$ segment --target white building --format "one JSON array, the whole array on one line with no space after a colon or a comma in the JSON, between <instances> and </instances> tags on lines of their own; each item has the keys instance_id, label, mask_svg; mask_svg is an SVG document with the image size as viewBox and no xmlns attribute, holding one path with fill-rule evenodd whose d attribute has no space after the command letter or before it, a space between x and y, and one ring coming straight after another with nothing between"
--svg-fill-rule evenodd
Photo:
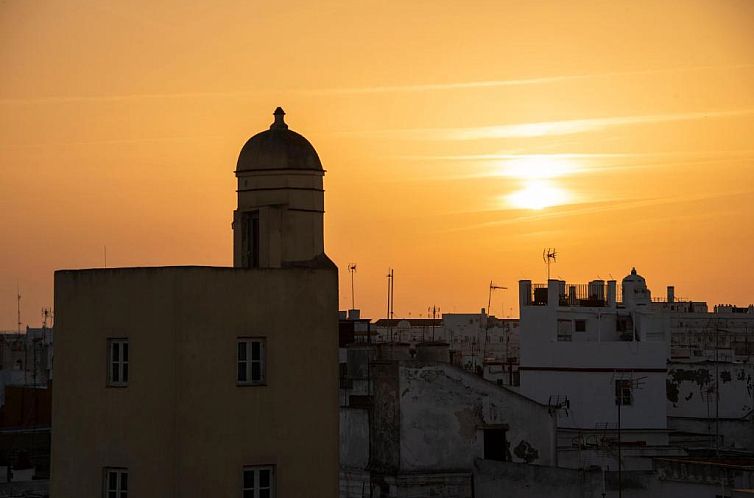
<instances>
[{"instance_id":1,"label":"white building","mask_svg":"<svg viewBox=\"0 0 754 498\"><path fill-rule=\"evenodd\" d=\"M528 280L520 281L521 393L540 402L559 408L560 461L565 466L584 466L617 460L617 430L620 429L622 445L641 449L630 452L636 457L652 456L653 452L645 447L666 447L668 442L665 396L668 357L667 318L651 310L651 295L643 278L633 270L622 282L622 303L618 299L616 282L597 280L581 285L571 285L559 280L549 280L547 285L534 285ZM635 468L652 465L637 458ZM590 456L583 448L592 448L594 454ZM604 461L593 461L597 455Z\"/></svg>"}]
</instances>

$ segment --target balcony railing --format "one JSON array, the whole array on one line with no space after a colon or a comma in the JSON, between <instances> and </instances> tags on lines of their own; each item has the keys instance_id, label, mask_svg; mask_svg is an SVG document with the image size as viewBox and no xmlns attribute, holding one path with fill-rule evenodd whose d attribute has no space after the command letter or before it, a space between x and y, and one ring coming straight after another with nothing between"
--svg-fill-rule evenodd
<instances>
[{"instance_id":1,"label":"balcony railing","mask_svg":"<svg viewBox=\"0 0 754 498\"><path fill-rule=\"evenodd\" d=\"M562 282L559 286L559 306L602 307L607 306L608 290L607 282L603 281L595 281L584 284L574 284ZM533 305L547 305L549 298L548 284L532 284L529 299L529 303ZM620 302L622 297L620 287L616 285L615 290L615 298L616 302Z\"/></svg>"}]
</instances>

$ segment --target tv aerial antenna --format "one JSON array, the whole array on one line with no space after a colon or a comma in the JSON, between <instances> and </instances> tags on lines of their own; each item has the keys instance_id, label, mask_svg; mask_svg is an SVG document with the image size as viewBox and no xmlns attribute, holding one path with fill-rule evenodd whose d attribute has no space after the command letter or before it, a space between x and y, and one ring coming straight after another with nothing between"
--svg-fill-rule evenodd
<instances>
[{"instance_id":1,"label":"tv aerial antenna","mask_svg":"<svg viewBox=\"0 0 754 498\"><path fill-rule=\"evenodd\" d=\"M351 278L351 300L352 304L351 309L355 309L355 300L354 279L354 275L356 271L357 267L357 263L350 263L348 266L348 270L350 274Z\"/></svg>"},{"instance_id":2,"label":"tv aerial antenna","mask_svg":"<svg viewBox=\"0 0 754 498\"><path fill-rule=\"evenodd\" d=\"M550 279L550 269L551 263L557 262L556 257L557 257L557 253L555 248L547 248L543 250L542 257L547 267L547 276L548 282Z\"/></svg>"},{"instance_id":3,"label":"tv aerial antenna","mask_svg":"<svg viewBox=\"0 0 754 498\"><path fill-rule=\"evenodd\" d=\"M487 313L488 316L491 315L491 300L492 294L494 290L505 290L508 288L507 287L494 284L492 280L491 279L489 286L488 300Z\"/></svg>"}]
</instances>

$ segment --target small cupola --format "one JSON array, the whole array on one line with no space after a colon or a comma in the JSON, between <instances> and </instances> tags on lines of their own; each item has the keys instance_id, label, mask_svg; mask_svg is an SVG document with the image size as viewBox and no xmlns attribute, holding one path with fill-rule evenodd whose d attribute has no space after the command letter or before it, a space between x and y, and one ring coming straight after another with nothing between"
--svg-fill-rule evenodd
<instances>
[{"instance_id":1,"label":"small cupola","mask_svg":"<svg viewBox=\"0 0 754 498\"><path fill-rule=\"evenodd\" d=\"M323 177L325 172L315 149L305 137L289 129L282 107L277 107L273 114L274 120L269 129L256 134L245 143L239 155L235 172L238 182L238 206L234 213L233 227L234 237L234 266L253 268L275 268L313 260L324 253L323 228L324 202Z\"/></svg>"}]
</instances>

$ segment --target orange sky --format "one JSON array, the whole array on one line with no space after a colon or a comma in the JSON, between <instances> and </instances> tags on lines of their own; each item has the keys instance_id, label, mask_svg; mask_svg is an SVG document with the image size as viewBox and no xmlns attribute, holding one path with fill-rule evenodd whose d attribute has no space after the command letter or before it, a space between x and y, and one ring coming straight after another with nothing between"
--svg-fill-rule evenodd
<instances>
[{"instance_id":1,"label":"orange sky","mask_svg":"<svg viewBox=\"0 0 754 498\"><path fill-rule=\"evenodd\" d=\"M477 311L486 304L489 280L511 289L495 295L493 313L515 313L517 279L545 280L542 248L556 246L560 255L552 276L576 282L624 276L634 264L657 296L673 283L679 296L717 303L750 304L754 292L754 2L721 0L672 2L613 1L523 2L518 1L300 2L223 1L197 2L48 1L5 0L0 3L0 329L16 328L16 282L21 286L23 323L39 326L42 306L51 306L54 269L102 266L105 244L109 266L232 264L230 220L235 203L234 163L245 139L269 126L275 106L284 106L290 127L310 138L326 167L326 250L341 268L341 307L351 305L347 263L357 262L356 304L369 317L384 316L387 268L395 267L395 312L418 317L435 303L445 312Z\"/></svg>"}]
</instances>

